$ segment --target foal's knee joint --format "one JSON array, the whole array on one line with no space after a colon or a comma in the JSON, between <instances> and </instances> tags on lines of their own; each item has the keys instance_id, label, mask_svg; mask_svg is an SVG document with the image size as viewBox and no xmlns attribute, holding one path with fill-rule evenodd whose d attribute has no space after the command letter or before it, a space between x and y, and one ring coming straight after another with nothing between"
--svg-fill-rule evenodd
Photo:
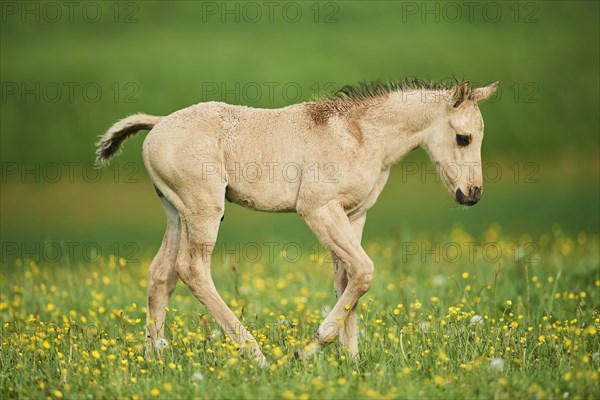
<instances>
[{"instance_id":1,"label":"foal's knee joint","mask_svg":"<svg viewBox=\"0 0 600 400\"><path fill-rule=\"evenodd\" d=\"M370 273L365 273L361 274L357 277L357 281L356 284L361 295L369 291L372 285L372 272L368 272Z\"/></svg>"},{"instance_id":2,"label":"foal's knee joint","mask_svg":"<svg viewBox=\"0 0 600 400\"><path fill-rule=\"evenodd\" d=\"M357 288L361 295L367 292L371 288L374 268L373 264L369 259L369 262L365 263L356 273L354 277L354 284Z\"/></svg>"}]
</instances>

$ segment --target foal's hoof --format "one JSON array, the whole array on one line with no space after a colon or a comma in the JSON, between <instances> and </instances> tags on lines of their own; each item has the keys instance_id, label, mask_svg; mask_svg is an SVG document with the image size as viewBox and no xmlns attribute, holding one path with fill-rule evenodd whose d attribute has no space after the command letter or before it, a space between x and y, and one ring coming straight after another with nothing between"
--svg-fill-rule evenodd
<instances>
[{"instance_id":1,"label":"foal's hoof","mask_svg":"<svg viewBox=\"0 0 600 400\"><path fill-rule=\"evenodd\" d=\"M270 364L269 363L264 356L264 355L261 354L260 356L256 357L255 358L256 361L259 367L264 368L269 367Z\"/></svg>"},{"instance_id":2,"label":"foal's hoof","mask_svg":"<svg viewBox=\"0 0 600 400\"><path fill-rule=\"evenodd\" d=\"M312 357L322 350L323 346L319 343L315 341L311 341L301 349L294 351L289 357L289 361L292 362L299 360L307 359Z\"/></svg>"}]
</instances>

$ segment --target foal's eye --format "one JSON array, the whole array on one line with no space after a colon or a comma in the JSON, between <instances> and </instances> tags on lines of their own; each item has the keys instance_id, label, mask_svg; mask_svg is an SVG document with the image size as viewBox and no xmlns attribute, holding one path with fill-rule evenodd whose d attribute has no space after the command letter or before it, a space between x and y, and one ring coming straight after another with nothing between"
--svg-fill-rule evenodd
<instances>
[{"instance_id":1,"label":"foal's eye","mask_svg":"<svg viewBox=\"0 0 600 400\"><path fill-rule=\"evenodd\" d=\"M456 140L458 145L462 147L467 146L471 141L471 136L469 135L462 135L458 134L460 135L456 135Z\"/></svg>"}]
</instances>

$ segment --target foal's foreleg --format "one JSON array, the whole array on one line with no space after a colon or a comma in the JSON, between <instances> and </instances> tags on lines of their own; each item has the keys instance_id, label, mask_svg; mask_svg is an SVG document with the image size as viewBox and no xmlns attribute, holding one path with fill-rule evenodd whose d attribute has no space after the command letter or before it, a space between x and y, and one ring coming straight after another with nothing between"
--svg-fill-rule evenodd
<instances>
[{"instance_id":1,"label":"foal's foreleg","mask_svg":"<svg viewBox=\"0 0 600 400\"><path fill-rule=\"evenodd\" d=\"M345 322L339 333L340 342L350 353L353 357L358 358L358 349L357 326L356 313L357 303L351 309ZM338 299L341 297L348 284L347 267L332 251L332 258L334 262L334 285ZM364 213L350 221L355 234L360 242L366 218Z\"/></svg>"},{"instance_id":2,"label":"foal's foreleg","mask_svg":"<svg viewBox=\"0 0 600 400\"><path fill-rule=\"evenodd\" d=\"M316 353L325 345L330 343L336 339L353 311L359 298L370 289L373 271L373 264L360 245L360 240L357 236L341 205L336 202L332 202L312 212L307 213L303 216L305 220L318 237L335 255L345 266L347 281L346 287L332 310L319 327L310 342L298 354L303 357L307 357ZM349 338L356 338L356 329L349 328Z\"/></svg>"}]
</instances>

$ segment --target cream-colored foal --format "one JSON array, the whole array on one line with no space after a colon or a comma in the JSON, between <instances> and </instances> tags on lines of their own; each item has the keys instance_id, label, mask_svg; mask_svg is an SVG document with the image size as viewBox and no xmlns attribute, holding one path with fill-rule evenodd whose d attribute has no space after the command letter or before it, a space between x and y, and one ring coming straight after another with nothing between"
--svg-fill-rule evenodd
<instances>
[{"instance_id":1,"label":"cream-colored foal","mask_svg":"<svg viewBox=\"0 0 600 400\"><path fill-rule=\"evenodd\" d=\"M167 215L167 228L162 245L150 267L148 285L147 350L164 337L165 308L179 278L185 283L229 336L262 364L267 363L254 338L219 296L211 277L210 260L223 212L225 199L252 209L276 212L297 212L333 255L337 302L307 345L296 353L299 357L311 356L338 337L353 356L357 356L356 304L371 287L374 265L360 244L367 211L375 202L387 180L391 166L409 152L420 147L426 150L436 164L448 189L460 204L474 205L483 193L480 151L484 127L478 104L495 92L496 84L471 90L467 82L450 86L413 81L396 84L376 84L346 87L329 99L293 105L279 109L258 109L215 102L197 104L162 117L137 114L121 120L108 130L97 145L97 162L102 163L116 153L125 139L140 130L150 130L143 144L143 159Z\"/></svg>"}]
</instances>

